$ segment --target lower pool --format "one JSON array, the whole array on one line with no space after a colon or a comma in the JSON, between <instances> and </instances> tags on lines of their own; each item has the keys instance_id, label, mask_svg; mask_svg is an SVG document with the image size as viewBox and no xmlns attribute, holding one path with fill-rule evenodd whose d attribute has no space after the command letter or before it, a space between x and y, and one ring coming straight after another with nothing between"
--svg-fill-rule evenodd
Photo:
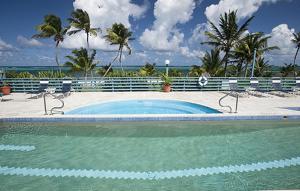
<instances>
[{"instance_id":1,"label":"lower pool","mask_svg":"<svg viewBox=\"0 0 300 191\"><path fill-rule=\"evenodd\" d=\"M87 114L194 114L217 113L221 113L214 109L201 105L183 101L171 100L152 100L146 99L148 100L132 100L116 101L90 105L78 108L65 113L66 114L78 114L82 115Z\"/></svg>"},{"instance_id":2,"label":"lower pool","mask_svg":"<svg viewBox=\"0 0 300 191\"><path fill-rule=\"evenodd\" d=\"M300 121L285 121L262 121L190 122L144 122L71 124L71 123L0 123L0 180L1 190L52 190L132 190L137 191L146 190L173 191L190 190L258 190L281 189L296 189L300 187Z\"/></svg>"}]
</instances>

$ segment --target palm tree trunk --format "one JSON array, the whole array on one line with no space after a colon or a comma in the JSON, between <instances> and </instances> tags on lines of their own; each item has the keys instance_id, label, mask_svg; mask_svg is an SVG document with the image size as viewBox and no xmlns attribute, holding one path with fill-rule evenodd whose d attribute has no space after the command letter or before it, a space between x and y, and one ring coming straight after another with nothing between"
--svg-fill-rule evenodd
<instances>
[{"instance_id":1,"label":"palm tree trunk","mask_svg":"<svg viewBox=\"0 0 300 191\"><path fill-rule=\"evenodd\" d=\"M119 50L120 50L119 61L121 66L122 72L124 72L122 64L122 59L123 47L120 47Z\"/></svg>"},{"instance_id":2,"label":"palm tree trunk","mask_svg":"<svg viewBox=\"0 0 300 191\"><path fill-rule=\"evenodd\" d=\"M59 41L57 41L56 44L55 53L55 57L56 63L58 67L60 74L61 72L61 70L59 62L58 55L59 47L58 49Z\"/></svg>"},{"instance_id":3,"label":"palm tree trunk","mask_svg":"<svg viewBox=\"0 0 300 191\"><path fill-rule=\"evenodd\" d=\"M89 33L87 31L86 35L88 36L86 38L87 42L87 51L89 52L90 47L89 46Z\"/></svg>"},{"instance_id":4,"label":"palm tree trunk","mask_svg":"<svg viewBox=\"0 0 300 191\"><path fill-rule=\"evenodd\" d=\"M300 47L298 47L294 58L294 65L293 63L294 69L294 75L296 78L297 73L296 72L296 62L297 56L299 52Z\"/></svg>"},{"instance_id":5,"label":"palm tree trunk","mask_svg":"<svg viewBox=\"0 0 300 191\"><path fill-rule=\"evenodd\" d=\"M114 58L109 67L103 76L104 78L106 76L112 67L113 63L117 60L118 57L119 59L119 51L117 55L115 58Z\"/></svg>"},{"instance_id":6,"label":"palm tree trunk","mask_svg":"<svg viewBox=\"0 0 300 191\"><path fill-rule=\"evenodd\" d=\"M246 62L244 75L245 79L247 77L248 67L249 63L247 62Z\"/></svg>"},{"instance_id":7,"label":"palm tree trunk","mask_svg":"<svg viewBox=\"0 0 300 191\"><path fill-rule=\"evenodd\" d=\"M226 51L225 54L224 59L223 57L223 62L225 62L224 71L224 76L227 77L227 72L228 60L228 56L229 52Z\"/></svg>"}]
</instances>

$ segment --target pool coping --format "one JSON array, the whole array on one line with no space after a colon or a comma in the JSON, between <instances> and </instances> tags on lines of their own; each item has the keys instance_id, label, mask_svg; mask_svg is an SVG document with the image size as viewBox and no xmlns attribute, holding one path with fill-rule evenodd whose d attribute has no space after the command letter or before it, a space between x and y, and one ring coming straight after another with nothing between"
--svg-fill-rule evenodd
<instances>
[{"instance_id":1,"label":"pool coping","mask_svg":"<svg viewBox=\"0 0 300 191\"><path fill-rule=\"evenodd\" d=\"M49 122L53 123L58 122L69 122L84 123L93 122L91 123L100 122L131 122L154 121L241 121L246 120L244 121L251 120L300 120L300 115L244 115L228 114L224 115L220 114L208 114L196 115L190 114L188 115L93 115L85 116L81 115L49 116L27 116L5 117L0 117L0 122L4 123L5 122Z\"/></svg>"}]
</instances>

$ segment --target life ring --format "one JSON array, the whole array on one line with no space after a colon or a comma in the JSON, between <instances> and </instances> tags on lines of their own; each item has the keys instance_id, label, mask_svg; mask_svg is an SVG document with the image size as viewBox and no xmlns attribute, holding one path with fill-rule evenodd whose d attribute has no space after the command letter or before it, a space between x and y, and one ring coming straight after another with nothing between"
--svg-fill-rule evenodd
<instances>
[{"instance_id":1,"label":"life ring","mask_svg":"<svg viewBox=\"0 0 300 191\"><path fill-rule=\"evenodd\" d=\"M201 76L200 78L199 76L198 82L201 87L205 86L206 84L207 86L208 80L205 76Z\"/></svg>"}]
</instances>

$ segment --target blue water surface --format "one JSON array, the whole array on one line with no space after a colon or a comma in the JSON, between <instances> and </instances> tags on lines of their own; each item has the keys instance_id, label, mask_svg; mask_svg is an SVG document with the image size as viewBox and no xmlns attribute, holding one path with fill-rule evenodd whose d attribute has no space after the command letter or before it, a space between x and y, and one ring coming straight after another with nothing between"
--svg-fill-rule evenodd
<instances>
[{"instance_id":1,"label":"blue water surface","mask_svg":"<svg viewBox=\"0 0 300 191\"><path fill-rule=\"evenodd\" d=\"M90 114L90 115L95 114L200 114L217 113L221 113L214 109L201 105L188 102L171 100L128 100L126 101L117 101L91 105L79 108L65 113L66 114L77 114L81 115Z\"/></svg>"}]
</instances>

